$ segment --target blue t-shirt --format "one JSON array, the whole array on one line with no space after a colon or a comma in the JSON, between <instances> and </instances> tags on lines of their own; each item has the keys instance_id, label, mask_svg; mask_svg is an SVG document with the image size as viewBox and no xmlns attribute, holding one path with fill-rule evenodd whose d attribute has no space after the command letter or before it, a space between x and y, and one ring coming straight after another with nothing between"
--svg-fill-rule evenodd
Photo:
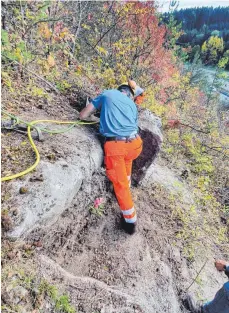
<instances>
[{"instance_id":1,"label":"blue t-shirt","mask_svg":"<svg viewBox=\"0 0 229 313\"><path fill-rule=\"evenodd\" d=\"M100 117L100 133L107 137L124 136L128 136L136 134L138 130L138 126L137 109L135 104L129 97L117 90L105 90L104 92L91 101L95 108L101 110Z\"/></svg>"}]
</instances>

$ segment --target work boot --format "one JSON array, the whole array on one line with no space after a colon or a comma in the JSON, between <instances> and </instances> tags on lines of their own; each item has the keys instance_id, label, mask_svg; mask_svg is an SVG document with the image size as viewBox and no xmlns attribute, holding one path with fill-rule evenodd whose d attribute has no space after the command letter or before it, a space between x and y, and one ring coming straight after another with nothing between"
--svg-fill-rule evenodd
<instances>
[{"instance_id":1,"label":"work boot","mask_svg":"<svg viewBox=\"0 0 229 313\"><path fill-rule=\"evenodd\" d=\"M187 309L192 313L203 313L203 306L196 302L195 301L191 295L190 294L186 294L188 295L183 299L183 303L186 309Z\"/></svg>"},{"instance_id":2,"label":"work boot","mask_svg":"<svg viewBox=\"0 0 229 313\"><path fill-rule=\"evenodd\" d=\"M125 217L122 217L121 222L122 229L127 233L131 235L135 233L136 229L136 224L134 223L127 223L124 218Z\"/></svg>"}]
</instances>

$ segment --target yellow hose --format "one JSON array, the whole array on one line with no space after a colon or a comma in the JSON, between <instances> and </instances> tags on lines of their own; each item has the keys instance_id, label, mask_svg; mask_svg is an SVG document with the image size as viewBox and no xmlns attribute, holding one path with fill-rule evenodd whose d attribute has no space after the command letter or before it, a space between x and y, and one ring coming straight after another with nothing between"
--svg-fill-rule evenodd
<instances>
[{"instance_id":1,"label":"yellow hose","mask_svg":"<svg viewBox=\"0 0 229 313\"><path fill-rule=\"evenodd\" d=\"M40 155L38 150L32 138L31 131L31 126L32 126L38 123L49 123L64 124L68 124L83 125L94 124L98 122L85 122L77 121L73 122L65 121L45 120L35 120L37 121L32 121L28 126L27 131L29 140L32 147L34 151L36 156L36 160L34 164L25 170L16 174L10 176L6 176L2 178L1 177L1 181L6 181L14 179L22 176L27 174L37 167L40 161Z\"/></svg>"}]
</instances>

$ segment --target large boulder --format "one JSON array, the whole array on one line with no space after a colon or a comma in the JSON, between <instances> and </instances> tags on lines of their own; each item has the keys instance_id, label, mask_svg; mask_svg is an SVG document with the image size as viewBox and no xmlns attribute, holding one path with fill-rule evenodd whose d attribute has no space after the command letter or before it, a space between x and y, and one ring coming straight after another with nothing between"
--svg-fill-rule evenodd
<instances>
[{"instance_id":1,"label":"large boulder","mask_svg":"<svg viewBox=\"0 0 229 313\"><path fill-rule=\"evenodd\" d=\"M101 167L103 156L102 149L92 129L90 130L81 127L77 127L67 133L61 135L55 136L55 140L50 141L50 137L43 145L49 145L54 151L61 151L62 158L53 163L46 161L41 161L39 164L35 174L31 174L24 176L24 180L16 180L12 182L13 193L15 194L15 200L19 214L17 217L16 227L9 235L17 237L25 235L38 225L47 226L47 224L54 223L61 213L70 205L72 200L79 190L83 181L89 179L96 170ZM19 190L25 186L28 191L24 194L19 194ZM40 176L43 177L42 181L38 180ZM38 179L33 179L33 176L38 177Z\"/></svg>"},{"instance_id":2,"label":"large boulder","mask_svg":"<svg viewBox=\"0 0 229 313\"><path fill-rule=\"evenodd\" d=\"M141 137L143 141L143 149L141 154L135 161L133 165L133 172L132 179L135 184L139 184L147 173L147 169L149 168L156 158L160 150L163 139L161 128L162 124L160 119L147 109L139 109L139 130Z\"/></svg>"}]
</instances>

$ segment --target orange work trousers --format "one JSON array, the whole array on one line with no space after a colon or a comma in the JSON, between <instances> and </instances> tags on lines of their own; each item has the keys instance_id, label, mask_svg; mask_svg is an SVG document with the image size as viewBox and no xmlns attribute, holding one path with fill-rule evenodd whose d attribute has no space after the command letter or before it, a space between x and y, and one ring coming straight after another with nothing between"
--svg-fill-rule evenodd
<instances>
[{"instance_id":1,"label":"orange work trousers","mask_svg":"<svg viewBox=\"0 0 229 313\"><path fill-rule=\"evenodd\" d=\"M121 141L107 141L104 146L105 156L105 160L106 170L107 176L113 184L115 193L120 207L124 218L127 223L135 223L137 219L136 212L132 198L130 188L130 183L132 168L132 164L133 160L137 158L140 154L142 150L142 141L140 137L138 137L129 142Z\"/></svg>"}]
</instances>

